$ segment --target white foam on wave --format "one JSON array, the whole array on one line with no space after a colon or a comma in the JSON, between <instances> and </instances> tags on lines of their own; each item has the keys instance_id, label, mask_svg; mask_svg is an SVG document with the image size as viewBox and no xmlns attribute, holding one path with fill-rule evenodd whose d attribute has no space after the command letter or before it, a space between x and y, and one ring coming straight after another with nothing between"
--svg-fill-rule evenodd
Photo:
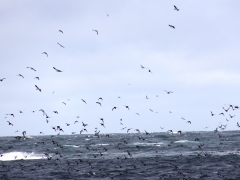
<instances>
[{"instance_id":1,"label":"white foam on wave","mask_svg":"<svg viewBox=\"0 0 240 180\"><path fill-rule=\"evenodd\" d=\"M108 146L110 144L93 144L95 145L90 145L93 146Z\"/></svg>"},{"instance_id":2,"label":"white foam on wave","mask_svg":"<svg viewBox=\"0 0 240 180\"><path fill-rule=\"evenodd\" d=\"M160 142L158 143L143 143L135 142L137 143L133 143L133 145L146 146L161 146L161 144L165 144Z\"/></svg>"},{"instance_id":3,"label":"white foam on wave","mask_svg":"<svg viewBox=\"0 0 240 180\"><path fill-rule=\"evenodd\" d=\"M44 157L44 155L37 154L33 153L21 152L7 152L9 153L5 153L1 154L4 156L0 157L0 161L6 161L21 160L21 159L26 160L40 159L44 159L47 157Z\"/></svg>"},{"instance_id":4,"label":"white foam on wave","mask_svg":"<svg viewBox=\"0 0 240 180\"><path fill-rule=\"evenodd\" d=\"M64 145L62 146L72 147L76 147L76 148L80 146L77 145Z\"/></svg>"},{"instance_id":5,"label":"white foam on wave","mask_svg":"<svg viewBox=\"0 0 240 180\"><path fill-rule=\"evenodd\" d=\"M182 140L178 140L180 141L176 141L173 143L197 143L194 141Z\"/></svg>"}]
</instances>

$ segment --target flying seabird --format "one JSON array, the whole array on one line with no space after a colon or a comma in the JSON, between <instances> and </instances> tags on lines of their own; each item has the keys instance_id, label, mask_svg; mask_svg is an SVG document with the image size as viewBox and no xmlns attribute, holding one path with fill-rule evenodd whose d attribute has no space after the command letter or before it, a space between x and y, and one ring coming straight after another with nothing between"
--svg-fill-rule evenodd
<instances>
[{"instance_id":1,"label":"flying seabird","mask_svg":"<svg viewBox=\"0 0 240 180\"><path fill-rule=\"evenodd\" d=\"M135 129L135 131L138 131L136 132L141 133L139 129Z\"/></svg>"},{"instance_id":2,"label":"flying seabird","mask_svg":"<svg viewBox=\"0 0 240 180\"><path fill-rule=\"evenodd\" d=\"M13 127L13 124L11 122L7 121L9 124L7 125L12 125Z\"/></svg>"},{"instance_id":3,"label":"flying seabird","mask_svg":"<svg viewBox=\"0 0 240 180\"><path fill-rule=\"evenodd\" d=\"M174 10L179 11L179 10L174 4Z\"/></svg>"},{"instance_id":4,"label":"flying seabird","mask_svg":"<svg viewBox=\"0 0 240 180\"><path fill-rule=\"evenodd\" d=\"M3 78L1 79L0 80L1 82L5 79L7 78Z\"/></svg>"},{"instance_id":5,"label":"flying seabird","mask_svg":"<svg viewBox=\"0 0 240 180\"><path fill-rule=\"evenodd\" d=\"M85 127L89 125L82 122L82 125Z\"/></svg>"},{"instance_id":6,"label":"flying seabird","mask_svg":"<svg viewBox=\"0 0 240 180\"><path fill-rule=\"evenodd\" d=\"M39 77L36 77L34 78L40 80Z\"/></svg>"},{"instance_id":7,"label":"flying seabird","mask_svg":"<svg viewBox=\"0 0 240 180\"><path fill-rule=\"evenodd\" d=\"M174 93L171 91L169 91L163 90L166 91L167 94Z\"/></svg>"},{"instance_id":8,"label":"flying seabird","mask_svg":"<svg viewBox=\"0 0 240 180\"><path fill-rule=\"evenodd\" d=\"M129 110L130 110L129 107L130 106L122 105L124 106Z\"/></svg>"},{"instance_id":9,"label":"flying seabird","mask_svg":"<svg viewBox=\"0 0 240 180\"><path fill-rule=\"evenodd\" d=\"M62 30L60 30L58 31L64 34Z\"/></svg>"},{"instance_id":10,"label":"flying seabird","mask_svg":"<svg viewBox=\"0 0 240 180\"><path fill-rule=\"evenodd\" d=\"M129 128L127 131L127 134L131 129L133 128Z\"/></svg>"},{"instance_id":11,"label":"flying seabird","mask_svg":"<svg viewBox=\"0 0 240 180\"><path fill-rule=\"evenodd\" d=\"M37 91L41 92L41 89L36 85L35 84L36 90L39 90Z\"/></svg>"},{"instance_id":12,"label":"flying seabird","mask_svg":"<svg viewBox=\"0 0 240 180\"><path fill-rule=\"evenodd\" d=\"M84 99L80 99L86 104L87 104L85 100Z\"/></svg>"},{"instance_id":13,"label":"flying seabird","mask_svg":"<svg viewBox=\"0 0 240 180\"><path fill-rule=\"evenodd\" d=\"M37 70L31 67L26 67L34 71L35 71Z\"/></svg>"},{"instance_id":14,"label":"flying seabird","mask_svg":"<svg viewBox=\"0 0 240 180\"><path fill-rule=\"evenodd\" d=\"M117 109L117 107L113 107L112 110L113 111L115 109Z\"/></svg>"},{"instance_id":15,"label":"flying seabird","mask_svg":"<svg viewBox=\"0 0 240 180\"><path fill-rule=\"evenodd\" d=\"M226 110L223 106L222 108L223 108L225 112L229 112L227 111L231 108L230 107L227 109Z\"/></svg>"},{"instance_id":16,"label":"flying seabird","mask_svg":"<svg viewBox=\"0 0 240 180\"><path fill-rule=\"evenodd\" d=\"M210 111L211 113L211 116L215 116L214 115L212 112L212 111Z\"/></svg>"},{"instance_id":17,"label":"flying seabird","mask_svg":"<svg viewBox=\"0 0 240 180\"><path fill-rule=\"evenodd\" d=\"M105 129L104 123L100 123L102 127L103 126Z\"/></svg>"},{"instance_id":18,"label":"flying seabird","mask_svg":"<svg viewBox=\"0 0 240 180\"><path fill-rule=\"evenodd\" d=\"M56 72L62 72L62 71L57 69L54 67L52 68L56 70Z\"/></svg>"},{"instance_id":19,"label":"flying seabird","mask_svg":"<svg viewBox=\"0 0 240 180\"><path fill-rule=\"evenodd\" d=\"M14 117L14 114L7 114L5 115L10 115Z\"/></svg>"},{"instance_id":20,"label":"flying seabird","mask_svg":"<svg viewBox=\"0 0 240 180\"><path fill-rule=\"evenodd\" d=\"M46 54L47 56L48 58L48 56L47 52L43 52L42 54Z\"/></svg>"},{"instance_id":21,"label":"flying seabird","mask_svg":"<svg viewBox=\"0 0 240 180\"><path fill-rule=\"evenodd\" d=\"M64 46L59 43L57 43L60 47L65 48Z\"/></svg>"},{"instance_id":22,"label":"flying seabird","mask_svg":"<svg viewBox=\"0 0 240 180\"><path fill-rule=\"evenodd\" d=\"M171 25L168 26L172 28L175 29L175 26Z\"/></svg>"},{"instance_id":23,"label":"flying seabird","mask_svg":"<svg viewBox=\"0 0 240 180\"><path fill-rule=\"evenodd\" d=\"M23 75L19 74L15 76L19 76L23 78L24 78Z\"/></svg>"},{"instance_id":24,"label":"flying seabird","mask_svg":"<svg viewBox=\"0 0 240 180\"><path fill-rule=\"evenodd\" d=\"M240 127L239 123L237 121L237 127Z\"/></svg>"},{"instance_id":25,"label":"flying seabird","mask_svg":"<svg viewBox=\"0 0 240 180\"><path fill-rule=\"evenodd\" d=\"M101 103L99 102L95 102L98 104L101 106Z\"/></svg>"},{"instance_id":26,"label":"flying seabird","mask_svg":"<svg viewBox=\"0 0 240 180\"><path fill-rule=\"evenodd\" d=\"M95 31L97 34L98 36L98 30L92 30Z\"/></svg>"},{"instance_id":27,"label":"flying seabird","mask_svg":"<svg viewBox=\"0 0 240 180\"><path fill-rule=\"evenodd\" d=\"M152 73L153 74L151 70L148 68L148 72Z\"/></svg>"}]
</instances>

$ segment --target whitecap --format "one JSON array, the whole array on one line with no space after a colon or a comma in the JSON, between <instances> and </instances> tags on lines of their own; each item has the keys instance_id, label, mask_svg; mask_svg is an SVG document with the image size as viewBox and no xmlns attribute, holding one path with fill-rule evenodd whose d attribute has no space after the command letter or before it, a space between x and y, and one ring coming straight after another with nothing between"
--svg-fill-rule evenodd
<instances>
[{"instance_id":1,"label":"whitecap","mask_svg":"<svg viewBox=\"0 0 240 180\"><path fill-rule=\"evenodd\" d=\"M10 153L5 153L1 154L4 156L0 157L0 161L6 161L21 160L23 159L24 160L41 159L45 159L47 158L43 156L45 155L36 154L34 153L20 152L8 152Z\"/></svg>"},{"instance_id":2,"label":"whitecap","mask_svg":"<svg viewBox=\"0 0 240 180\"><path fill-rule=\"evenodd\" d=\"M64 145L62 146L73 147L78 147L80 146L74 145Z\"/></svg>"},{"instance_id":3,"label":"whitecap","mask_svg":"<svg viewBox=\"0 0 240 180\"><path fill-rule=\"evenodd\" d=\"M182 140L178 140L180 141L176 141L173 143L197 143L194 141Z\"/></svg>"}]
</instances>

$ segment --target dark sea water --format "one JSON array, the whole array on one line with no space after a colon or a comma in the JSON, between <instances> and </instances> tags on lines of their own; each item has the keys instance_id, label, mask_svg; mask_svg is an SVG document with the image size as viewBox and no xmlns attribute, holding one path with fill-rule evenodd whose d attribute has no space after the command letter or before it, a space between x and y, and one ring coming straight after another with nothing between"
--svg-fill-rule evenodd
<instances>
[{"instance_id":1,"label":"dark sea water","mask_svg":"<svg viewBox=\"0 0 240 180\"><path fill-rule=\"evenodd\" d=\"M144 133L128 134L108 134L102 134L98 136L80 134L82 135L36 136L26 136L26 139L17 139L13 137L0 137L0 155L0 179L29 179L33 180L38 179L54 179L58 180L63 179L121 179L125 180L130 179L230 179L240 179L240 131L225 131L223 132L182 132L182 134L172 133L151 133L148 135Z\"/></svg>"}]
</instances>

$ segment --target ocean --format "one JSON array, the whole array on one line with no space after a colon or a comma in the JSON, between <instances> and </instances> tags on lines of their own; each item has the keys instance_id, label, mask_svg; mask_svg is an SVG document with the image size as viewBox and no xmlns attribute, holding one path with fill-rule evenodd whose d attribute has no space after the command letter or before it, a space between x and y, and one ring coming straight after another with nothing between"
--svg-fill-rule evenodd
<instances>
[{"instance_id":1,"label":"ocean","mask_svg":"<svg viewBox=\"0 0 240 180\"><path fill-rule=\"evenodd\" d=\"M149 133L109 134L102 134L96 135L90 134L56 135L27 136L11 137L0 137L0 179L34 180L61 179L120 179L124 180L143 179L214 179L240 179L240 131L235 131L205 132L202 131L198 132L185 132L179 133L173 132Z\"/></svg>"}]
</instances>

